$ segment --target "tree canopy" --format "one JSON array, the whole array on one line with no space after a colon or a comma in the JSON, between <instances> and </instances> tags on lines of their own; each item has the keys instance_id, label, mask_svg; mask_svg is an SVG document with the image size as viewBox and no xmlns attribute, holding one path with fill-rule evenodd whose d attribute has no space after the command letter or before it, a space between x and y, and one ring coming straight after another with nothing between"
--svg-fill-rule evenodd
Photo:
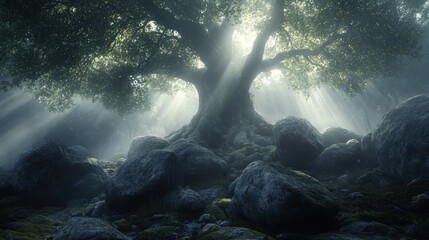
<instances>
[{"instance_id":1,"label":"tree canopy","mask_svg":"<svg viewBox=\"0 0 429 240\"><path fill-rule=\"evenodd\" d=\"M70 107L75 96L80 96L104 103L108 107L123 112L150 107L149 96L152 91L165 91L174 87L175 78L194 85L205 80L205 73L221 62L245 61L248 69L241 74L249 80L249 86L257 75L276 69L282 70L284 78L296 89L303 90L323 82L350 93L361 91L366 81L391 73L396 68L395 63L399 57L416 57L419 52L419 41L427 24L428 4L425 0L229 0L16 0L1 0L0 11L0 71L4 76L1 85L3 90L18 86L27 88L41 101L45 101L52 110L61 110ZM251 50L242 56L234 49L234 33L241 26L256 34Z\"/></svg>"}]
</instances>

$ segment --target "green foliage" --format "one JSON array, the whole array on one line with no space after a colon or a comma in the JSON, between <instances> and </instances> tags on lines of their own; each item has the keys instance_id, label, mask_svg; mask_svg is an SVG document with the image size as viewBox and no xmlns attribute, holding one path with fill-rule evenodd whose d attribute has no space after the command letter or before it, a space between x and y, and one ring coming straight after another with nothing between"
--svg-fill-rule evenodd
<instances>
[{"instance_id":1,"label":"green foliage","mask_svg":"<svg viewBox=\"0 0 429 240\"><path fill-rule=\"evenodd\" d=\"M271 54L281 51L287 51L293 49L317 49L328 42L325 48L319 49L319 53L307 57L301 56L287 59L283 62L284 68L282 69L285 77L295 89L306 91L309 87L322 83L327 84L351 94L363 90L366 81L395 73L398 56L417 56L419 52L419 41L423 33L424 27L417 20L420 12L428 7L423 7L424 1L385 0L381 1L353 0L311 0L307 1L287 1L285 5L285 18L281 28L275 36L277 43Z\"/></svg>"},{"instance_id":2,"label":"green foliage","mask_svg":"<svg viewBox=\"0 0 429 240\"><path fill-rule=\"evenodd\" d=\"M0 65L1 89L6 90L12 87L24 87L33 93L37 99L47 104L51 110L60 111L71 106L76 96L103 102L107 107L123 112L149 108L150 93L154 91L167 91L172 89L177 78L176 69L196 70L200 57L176 29L159 24L144 1L128 0L64 0L60 1L44 0L31 1L21 0L0 0ZM422 0L382 0L378 1L358 0L283 0L284 14L281 25L272 37L272 43L266 47L265 58L273 58L277 53L300 49L313 50L313 55L302 55L285 59L282 63L284 76L295 89L303 91L314 85L326 83L350 93L362 90L366 81L387 74L391 74L396 67L394 63L398 56L415 56L419 53L418 42L427 21L428 5ZM172 14L174 21L191 22L203 25L206 30L219 25L227 17L235 22L250 26L251 31L258 32L266 27L270 19L270 1L254 0L153 0L154 5Z\"/></svg>"}]
</instances>

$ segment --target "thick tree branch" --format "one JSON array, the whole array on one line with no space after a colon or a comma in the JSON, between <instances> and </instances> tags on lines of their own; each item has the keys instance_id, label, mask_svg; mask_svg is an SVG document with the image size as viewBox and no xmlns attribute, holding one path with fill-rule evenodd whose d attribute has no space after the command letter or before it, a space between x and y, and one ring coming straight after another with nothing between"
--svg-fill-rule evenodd
<instances>
[{"instance_id":1,"label":"thick tree branch","mask_svg":"<svg viewBox=\"0 0 429 240\"><path fill-rule=\"evenodd\" d=\"M137 70L138 74L144 75L153 74L157 74L166 75L171 77L178 78L186 82L196 85L200 84L203 75L206 69L196 69L191 67L183 66L176 66L164 65L156 63L150 65L146 65L146 66Z\"/></svg>"},{"instance_id":2,"label":"thick tree branch","mask_svg":"<svg viewBox=\"0 0 429 240\"><path fill-rule=\"evenodd\" d=\"M301 56L307 59L309 59L309 57L318 55L322 53L326 48L327 47L336 41L340 36L341 35L335 34L319 46L317 48L313 49L295 49L285 52L278 53L274 58L269 59L262 61L262 62L259 68L259 72L267 72L280 67L281 66L281 62L285 60L293 57L297 57Z\"/></svg>"},{"instance_id":3,"label":"thick tree branch","mask_svg":"<svg viewBox=\"0 0 429 240\"><path fill-rule=\"evenodd\" d=\"M211 55L215 47L215 45L210 39L206 30L204 26L198 23L190 21L177 19L172 13L166 10L159 7L151 0L140 0L145 9L152 17L157 23L162 25L169 29L176 30L180 34L182 38L184 43L198 54L203 62L207 64L211 61Z\"/></svg>"},{"instance_id":4,"label":"thick tree branch","mask_svg":"<svg viewBox=\"0 0 429 240\"><path fill-rule=\"evenodd\" d=\"M274 0L274 1L271 7L271 12L272 12L270 20L268 24L257 36L254 42L251 53L247 56L245 64L243 70L242 75L243 81L251 83L256 76L258 72L259 67L262 62L265 50L266 44L269 38L275 31L280 25L283 20L283 9L284 9L282 1L278 0Z\"/></svg>"}]
</instances>

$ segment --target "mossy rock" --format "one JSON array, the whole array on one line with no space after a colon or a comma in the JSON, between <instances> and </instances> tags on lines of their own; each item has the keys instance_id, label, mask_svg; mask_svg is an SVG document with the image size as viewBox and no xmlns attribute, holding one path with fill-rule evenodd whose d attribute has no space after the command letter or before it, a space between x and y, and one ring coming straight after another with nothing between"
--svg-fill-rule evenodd
<instances>
[{"instance_id":1,"label":"mossy rock","mask_svg":"<svg viewBox=\"0 0 429 240\"><path fill-rule=\"evenodd\" d=\"M197 239L202 240L246 240L250 239L255 240L272 240L274 239L264 234L247 228L239 227L221 227L223 228L216 229L212 231L209 231L199 235Z\"/></svg>"},{"instance_id":2,"label":"mossy rock","mask_svg":"<svg viewBox=\"0 0 429 240\"><path fill-rule=\"evenodd\" d=\"M51 218L47 216L36 214L36 215L29 217L25 219L13 222L5 223L0 224L0 233L1 239L15 239L30 240L45 239L50 236L54 234L56 230L62 223Z\"/></svg>"},{"instance_id":3,"label":"mossy rock","mask_svg":"<svg viewBox=\"0 0 429 240\"><path fill-rule=\"evenodd\" d=\"M177 239L181 231L180 227L176 226L155 225L147 229L138 235L137 240L172 240Z\"/></svg>"}]
</instances>

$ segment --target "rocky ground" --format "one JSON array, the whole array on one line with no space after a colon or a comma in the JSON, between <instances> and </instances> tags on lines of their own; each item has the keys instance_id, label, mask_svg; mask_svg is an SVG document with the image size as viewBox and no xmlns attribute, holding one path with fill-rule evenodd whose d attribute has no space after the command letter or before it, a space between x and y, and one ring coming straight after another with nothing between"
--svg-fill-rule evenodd
<instances>
[{"instance_id":1,"label":"rocky ground","mask_svg":"<svg viewBox=\"0 0 429 240\"><path fill-rule=\"evenodd\" d=\"M96 160L87 150L78 146L68 147L56 141L47 140L37 144L23 154L13 170L8 171L0 169L0 239L203 239L207 240L220 239L429 239L429 96L419 96L409 100L387 114L383 121L373 133L363 137L341 128L331 128L319 133L307 120L291 117L281 120L274 126L272 143L262 146L249 142L226 149L208 149L184 139L173 142L157 137L150 136L135 138L126 157L117 157L109 161Z\"/></svg>"}]
</instances>

